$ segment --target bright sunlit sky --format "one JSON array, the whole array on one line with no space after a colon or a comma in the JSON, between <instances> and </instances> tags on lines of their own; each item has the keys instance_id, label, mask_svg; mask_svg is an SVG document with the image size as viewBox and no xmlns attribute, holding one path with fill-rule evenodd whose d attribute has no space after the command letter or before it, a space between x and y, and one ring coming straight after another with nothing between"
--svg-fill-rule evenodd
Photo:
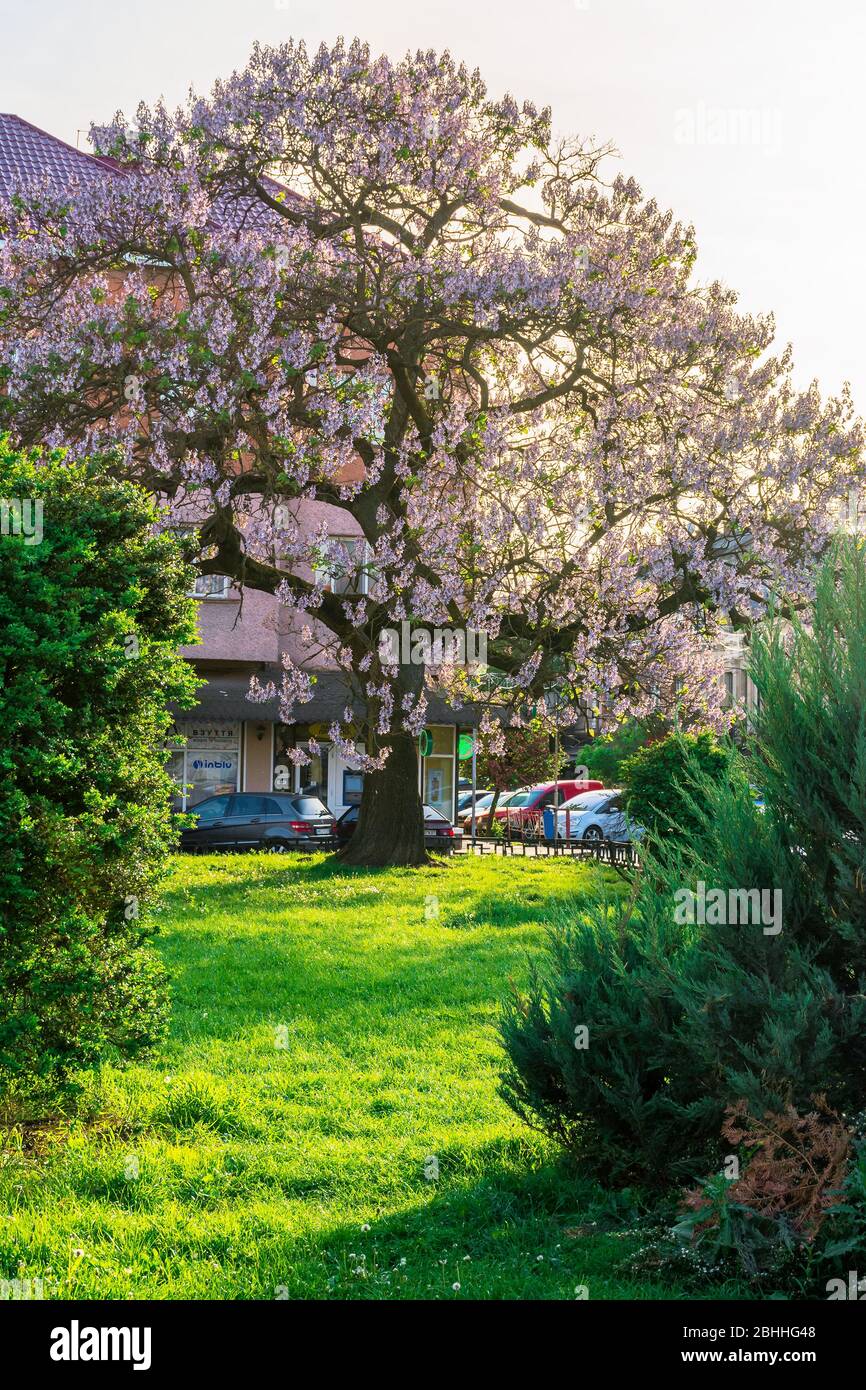
<instances>
[{"instance_id":1,"label":"bright sunlit sky","mask_svg":"<svg viewBox=\"0 0 866 1390\"><path fill-rule=\"evenodd\" d=\"M727 0L441 0L81 0L0 0L1 106L84 148L90 120L107 120L119 107L131 118L140 98L182 102L190 85L207 91L213 79L243 65L253 43L303 37L309 45L357 34L396 58L408 48L444 48L482 71L491 91L552 105L556 130L614 142L622 164L658 202L697 227L701 279L720 278L738 290L743 309L775 312L779 342L793 342L799 382L817 378L828 394L849 379L859 412L866 414L866 361L861 345L866 310L863 135L866 130L866 6L855 0Z\"/></svg>"}]
</instances>

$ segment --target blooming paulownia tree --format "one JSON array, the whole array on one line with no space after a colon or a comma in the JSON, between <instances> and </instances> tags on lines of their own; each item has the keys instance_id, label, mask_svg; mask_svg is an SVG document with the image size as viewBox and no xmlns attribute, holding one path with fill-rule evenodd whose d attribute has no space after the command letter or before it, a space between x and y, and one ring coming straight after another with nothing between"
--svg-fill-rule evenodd
<instances>
[{"instance_id":1,"label":"blooming paulownia tree","mask_svg":"<svg viewBox=\"0 0 866 1390\"><path fill-rule=\"evenodd\" d=\"M160 104L92 131L96 147L115 161L117 174L77 188L25 187L2 214L2 407L22 440L117 449L117 468L175 502L193 499L201 521L202 569L276 594L298 619L311 651L327 642L367 709L363 752L348 737L348 717L330 736L369 771L351 857L363 863L421 862L424 854L415 747L433 681L454 698L516 708L555 686L566 719L582 708L642 714L668 689L689 710L716 700L712 648L721 622L747 625L773 590L801 596L828 534L830 505L857 480L859 437L847 392L828 402L791 384L789 354L771 356L772 320L739 315L730 290L694 280L695 237L624 177L602 180L608 151L552 136L549 111L489 96L479 75L429 51L393 62L341 41L310 58L302 43L255 49L247 67L173 115ZM483 633L492 678L448 661L427 667L379 636L436 627ZM351 552L305 522L304 500L331 502L355 519L367 546ZM281 694L284 719L311 693L309 670L287 661ZM313 576L326 567L367 571L369 583L330 593Z\"/></svg>"}]
</instances>

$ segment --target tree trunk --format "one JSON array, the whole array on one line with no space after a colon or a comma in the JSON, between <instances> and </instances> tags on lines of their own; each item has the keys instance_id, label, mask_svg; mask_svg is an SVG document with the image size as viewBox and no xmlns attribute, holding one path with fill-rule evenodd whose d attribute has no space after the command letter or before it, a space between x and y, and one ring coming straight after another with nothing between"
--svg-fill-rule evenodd
<instances>
[{"instance_id":1,"label":"tree trunk","mask_svg":"<svg viewBox=\"0 0 866 1390\"><path fill-rule=\"evenodd\" d=\"M389 735L391 751L383 770L365 775L357 828L339 857L342 862L351 865L376 867L424 865L431 862L425 849L422 805L418 787L418 757L415 740L407 734Z\"/></svg>"},{"instance_id":2,"label":"tree trunk","mask_svg":"<svg viewBox=\"0 0 866 1390\"><path fill-rule=\"evenodd\" d=\"M487 834L492 835L495 816L496 811L500 797L500 790L496 787L494 794L487 816Z\"/></svg>"}]
</instances>

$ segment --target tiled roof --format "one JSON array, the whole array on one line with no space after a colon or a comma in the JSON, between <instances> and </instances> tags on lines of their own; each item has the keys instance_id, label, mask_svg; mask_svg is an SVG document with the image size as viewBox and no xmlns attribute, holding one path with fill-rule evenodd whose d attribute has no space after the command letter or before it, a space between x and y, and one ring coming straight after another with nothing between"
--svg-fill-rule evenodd
<instances>
[{"instance_id":1,"label":"tiled roof","mask_svg":"<svg viewBox=\"0 0 866 1390\"><path fill-rule=\"evenodd\" d=\"M62 182L100 178L120 172L115 162L74 148L66 142L42 130L14 114L0 113L0 194L9 194L29 179L47 177Z\"/></svg>"},{"instance_id":2,"label":"tiled roof","mask_svg":"<svg viewBox=\"0 0 866 1390\"><path fill-rule=\"evenodd\" d=\"M104 179L110 175L123 175L127 170L114 159L81 151L13 114L0 113L0 197L11 194L30 179L49 178L62 184L75 180ZM282 220L263 204L250 198L230 198L224 195L216 203L216 220L230 228L241 230L245 227L266 228L270 223L277 230ZM262 185L272 196L285 195L297 204L301 201L296 195L268 176L263 176Z\"/></svg>"}]
</instances>

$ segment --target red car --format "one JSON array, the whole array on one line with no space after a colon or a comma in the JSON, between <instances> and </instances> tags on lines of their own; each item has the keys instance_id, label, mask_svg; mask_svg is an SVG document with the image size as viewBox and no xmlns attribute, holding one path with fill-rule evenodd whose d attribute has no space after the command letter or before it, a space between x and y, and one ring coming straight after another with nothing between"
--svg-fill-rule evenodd
<instances>
[{"instance_id":1,"label":"red car","mask_svg":"<svg viewBox=\"0 0 866 1390\"><path fill-rule=\"evenodd\" d=\"M555 797L560 806L573 797L585 792L604 789L603 782L595 780L563 780L556 783L552 782L522 789L510 795L507 806L497 810L494 819L500 821L510 821L512 834L521 834L525 831L540 833L542 816L545 808L553 806Z\"/></svg>"}]
</instances>

